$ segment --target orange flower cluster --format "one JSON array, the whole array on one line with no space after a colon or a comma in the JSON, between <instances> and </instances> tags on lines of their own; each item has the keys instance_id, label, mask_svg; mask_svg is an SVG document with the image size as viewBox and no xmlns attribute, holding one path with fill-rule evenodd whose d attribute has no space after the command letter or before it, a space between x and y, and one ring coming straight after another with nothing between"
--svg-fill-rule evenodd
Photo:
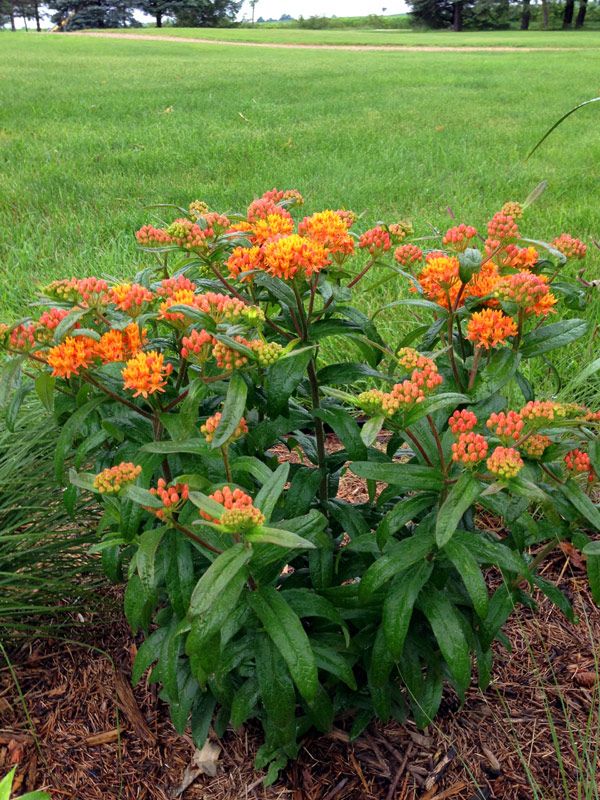
<instances>
[{"instance_id":1,"label":"orange flower cluster","mask_svg":"<svg viewBox=\"0 0 600 800\"><path fill-rule=\"evenodd\" d=\"M552 241L552 246L568 258L583 259L585 256L587 251L587 247L583 242L567 233L563 233Z\"/></svg>"},{"instance_id":2,"label":"orange flower cluster","mask_svg":"<svg viewBox=\"0 0 600 800\"><path fill-rule=\"evenodd\" d=\"M164 246L172 244L172 239L166 230L157 228L151 225L145 225L135 233L138 244L143 247L147 247Z\"/></svg>"},{"instance_id":3,"label":"orange flower cluster","mask_svg":"<svg viewBox=\"0 0 600 800\"><path fill-rule=\"evenodd\" d=\"M557 418L563 418L567 416L567 408L562 404L550 401L530 401L520 410L520 416L531 426L538 426L543 427L545 423L552 422Z\"/></svg>"},{"instance_id":4,"label":"orange flower cluster","mask_svg":"<svg viewBox=\"0 0 600 800\"><path fill-rule=\"evenodd\" d=\"M141 313L144 305L151 302L154 297L153 293L145 287L136 283L127 283L113 286L109 292L109 301L115 304L117 308L129 314L130 316L135 317Z\"/></svg>"},{"instance_id":5,"label":"orange flower cluster","mask_svg":"<svg viewBox=\"0 0 600 800\"><path fill-rule=\"evenodd\" d=\"M485 309L481 311L473 313L467 324L467 338L477 346L487 349L500 345L506 344L508 337L516 335L518 330L515 321L499 310L491 309Z\"/></svg>"},{"instance_id":6,"label":"orange flower cluster","mask_svg":"<svg viewBox=\"0 0 600 800\"><path fill-rule=\"evenodd\" d=\"M362 249L367 249L372 256L380 255L390 249L392 244L390 234L380 225L368 230L360 236L358 246Z\"/></svg>"},{"instance_id":7,"label":"orange flower cluster","mask_svg":"<svg viewBox=\"0 0 600 800\"><path fill-rule=\"evenodd\" d=\"M60 308L55 308L53 307L43 312L38 321L38 328L43 329L47 332L55 330L63 319L68 316L70 312L68 309ZM78 323L74 326L77 327Z\"/></svg>"},{"instance_id":8,"label":"orange flower cluster","mask_svg":"<svg viewBox=\"0 0 600 800\"><path fill-rule=\"evenodd\" d=\"M219 341L215 341L212 352L213 357L216 359L217 366L221 369L229 371L235 369L240 369L248 363L248 357L242 353L234 349ZM238 343L250 348L252 343L240 336L235 336L234 340Z\"/></svg>"},{"instance_id":9,"label":"orange flower cluster","mask_svg":"<svg viewBox=\"0 0 600 800\"><path fill-rule=\"evenodd\" d=\"M268 342L258 339L249 343L250 346L254 353L257 362L261 367L266 368L278 361L281 356L284 349L281 345L275 342Z\"/></svg>"},{"instance_id":10,"label":"orange flower cluster","mask_svg":"<svg viewBox=\"0 0 600 800\"><path fill-rule=\"evenodd\" d=\"M179 512L189 497L189 487L186 483L169 484L161 477L157 483L157 487L150 488L150 493L158 498L163 504L163 508L159 510L148 506L147 510L151 512L161 520L167 520L175 514Z\"/></svg>"},{"instance_id":11,"label":"orange flower cluster","mask_svg":"<svg viewBox=\"0 0 600 800\"><path fill-rule=\"evenodd\" d=\"M515 442L519 440L524 426L524 421L520 414L511 410L507 412L492 413L486 423L486 427L503 441L507 444L511 439Z\"/></svg>"},{"instance_id":12,"label":"orange flower cluster","mask_svg":"<svg viewBox=\"0 0 600 800\"><path fill-rule=\"evenodd\" d=\"M193 329L188 336L183 336L182 341L181 356L185 359L193 361L198 364L204 363L210 358L212 347L215 342L213 336L205 330L200 331Z\"/></svg>"},{"instance_id":13,"label":"orange flower cluster","mask_svg":"<svg viewBox=\"0 0 600 800\"><path fill-rule=\"evenodd\" d=\"M530 458L536 459L541 457L548 446L552 443L550 437L541 434L531 436L525 440L521 446L522 451Z\"/></svg>"},{"instance_id":14,"label":"orange flower cluster","mask_svg":"<svg viewBox=\"0 0 600 800\"><path fill-rule=\"evenodd\" d=\"M507 244L503 246L497 240L487 239L485 245L486 255L493 256L493 260L502 268L509 268L523 270L530 270L537 262L539 257L538 252L533 246L521 247L515 244Z\"/></svg>"},{"instance_id":15,"label":"orange flower cluster","mask_svg":"<svg viewBox=\"0 0 600 800\"><path fill-rule=\"evenodd\" d=\"M52 368L52 376L69 379L72 375L77 375L80 371L89 368L96 358L96 341L90 337L84 336L67 337L63 342L48 350L47 361Z\"/></svg>"},{"instance_id":16,"label":"orange flower cluster","mask_svg":"<svg viewBox=\"0 0 600 800\"><path fill-rule=\"evenodd\" d=\"M523 467L524 463L519 453L516 449L499 446L498 445L487 460L486 464L489 471L501 479L506 480L516 477Z\"/></svg>"},{"instance_id":17,"label":"orange flower cluster","mask_svg":"<svg viewBox=\"0 0 600 800\"><path fill-rule=\"evenodd\" d=\"M296 234L292 234L269 242L264 247L264 265L267 272L276 277L286 280L293 279L299 272L306 280L329 264L328 250L319 244Z\"/></svg>"},{"instance_id":18,"label":"orange flower cluster","mask_svg":"<svg viewBox=\"0 0 600 800\"><path fill-rule=\"evenodd\" d=\"M442 244L458 252L463 252L469 245L470 240L477 236L477 231L474 227L465 225L463 222L459 225L448 229L442 240Z\"/></svg>"},{"instance_id":19,"label":"orange flower cluster","mask_svg":"<svg viewBox=\"0 0 600 800\"><path fill-rule=\"evenodd\" d=\"M202 228L199 224L185 218L181 218L174 221L166 230L171 242L176 245L187 250L198 249L204 249L208 239L215 237L215 230L211 227Z\"/></svg>"},{"instance_id":20,"label":"orange flower cluster","mask_svg":"<svg viewBox=\"0 0 600 800\"><path fill-rule=\"evenodd\" d=\"M264 312L258 306L250 306L240 299L221 294L209 292L195 296L193 303L195 307L212 318L217 323L225 321L233 324L243 321L254 325L261 324L264 320Z\"/></svg>"},{"instance_id":21,"label":"orange flower cluster","mask_svg":"<svg viewBox=\"0 0 600 800\"><path fill-rule=\"evenodd\" d=\"M34 323L24 323L16 326L11 330L9 337L9 345L10 349L21 352L27 352L33 349L36 344L36 340L35 336L38 326Z\"/></svg>"},{"instance_id":22,"label":"orange flower cluster","mask_svg":"<svg viewBox=\"0 0 600 800\"><path fill-rule=\"evenodd\" d=\"M259 219L252 225L251 238L254 243L261 245L280 236L288 236L292 234L294 230L294 222L286 211L287 217L280 214L269 214L265 217Z\"/></svg>"},{"instance_id":23,"label":"orange flower cluster","mask_svg":"<svg viewBox=\"0 0 600 800\"><path fill-rule=\"evenodd\" d=\"M116 494L125 486L134 482L142 472L142 467L129 462L123 462L110 468L105 469L96 475L93 482L94 487L100 494Z\"/></svg>"},{"instance_id":24,"label":"orange flower cluster","mask_svg":"<svg viewBox=\"0 0 600 800\"><path fill-rule=\"evenodd\" d=\"M402 405L409 405L423 402L425 398L425 391L422 384L413 380L407 380L394 385L390 395Z\"/></svg>"},{"instance_id":25,"label":"orange flower cluster","mask_svg":"<svg viewBox=\"0 0 600 800\"><path fill-rule=\"evenodd\" d=\"M460 287L459 269L460 265L458 259L453 256L427 254L425 267L417 277L425 295L431 300L444 307L448 308L455 303ZM414 287L410 288L415 291Z\"/></svg>"},{"instance_id":26,"label":"orange flower cluster","mask_svg":"<svg viewBox=\"0 0 600 800\"><path fill-rule=\"evenodd\" d=\"M162 280L159 287L156 292L159 296L172 297L176 292L184 290L194 293L196 288L195 284L183 274L176 275L178 276L167 278Z\"/></svg>"},{"instance_id":27,"label":"orange flower cluster","mask_svg":"<svg viewBox=\"0 0 600 800\"><path fill-rule=\"evenodd\" d=\"M413 244L405 244L396 248L394 252L394 257L397 262L403 266L409 266L414 263L421 261L423 258L423 252L420 247Z\"/></svg>"},{"instance_id":28,"label":"orange flower cluster","mask_svg":"<svg viewBox=\"0 0 600 800\"><path fill-rule=\"evenodd\" d=\"M263 524L266 519L261 511L253 505L252 498L237 488L232 491L228 485L210 495L209 497L224 507L224 511L218 519L211 516L204 511L200 511L200 515L207 520L221 525L228 531L234 533L243 533Z\"/></svg>"},{"instance_id":29,"label":"orange flower cluster","mask_svg":"<svg viewBox=\"0 0 600 800\"><path fill-rule=\"evenodd\" d=\"M524 210L522 204L517 201L507 201L502 207L501 212L506 215L514 218L515 219L520 219L523 215Z\"/></svg>"},{"instance_id":30,"label":"orange flower cluster","mask_svg":"<svg viewBox=\"0 0 600 800\"><path fill-rule=\"evenodd\" d=\"M591 482L596 478L595 473L588 454L576 448L570 451L565 455L564 460L567 470L575 474L588 473L588 481Z\"/></svg>"},{"instance_id":31,"label":"orange flower cluster","mask_svg":"<svg viewBox=\"0 0 600 800\"><path fill-rule=\"evenodd\" d=\"M43 290L44 294L55 299L73 303L77 302L87 306L96 307L103 305L108 302L108 285L105 280L92 277L81 279L74 278L59 280L53 282Z\"/></svg>"},{"instance_id":32,"label":"orange flower cluster","mask_svg":"<svg viewBox=\"0 0 600 800\"><path fill-rule=\"evenodd\" d=\"M484 460L488 451L488 444L485 438L481 435L471 431L459 435L457 442L452 444L452 460L460 463L469 468Z\"/></svg>"},{"instance_id":33,"label":"orange flower cluster","mask_svg":"<svg viewBox=\"0 0 600 800\"><path fill-rule=\"evenodd\" d=\"M392 418L401 408L401 402L399 398L390 393L386 393L380 390L373 389L362 392L358 395L357 400L358 406L370 416L383 416L386 418Z\"/></svg>"},{"instance_id":34,"label":"orange flower cluster","mask_svg":"<svg viewBox=\"0 0 600 800\"><path fill-rule=\"evenodd\" d=\"M208 204L203 201L199 200L195 200L190 203L188 209L190 215L197 218L202 216L206 214L209 210Z\"/></svg>"},{"instance_id":35,"label":"orange flower cluster","mask_svg":"<svg viewBox=\"0 0 600 800\"><path fill-rule=\"evenodd\" d=\"M192 290L188 289L177 289L160 304L158 318L172 323L176 323L185 326L189 321L183 312L179 311L170 311L170 307L178 305L195 306L196 302L196 296Z\"/></svg>"},{"instance_id":36,"label":"orange flower cluster","mask_svg":"<svg viewBox=\"0 0 600 800\"><path fill-rule=\"evenodd\" d=\"M497 212L489 222L487 228L489 238L499 241L503 244L519 238L519 231L518 226L513 217L502 212Z\"/></svg>"},{"instance_id":37,"label":"orange flower cluster","mask_svg":"<svg viewBox=\"0 0 600 800\"><path fill-rule=\"evenodd\" d=\"M345 219L341 217L339 213L331 210L326 210L305 218L298 224L298 233L316 242L324 247L332 254L336 254L343 257L351 254L354 250L354 239L348 233L348 226Z\"/></svg>"},{"instance_id":38,"label":"orange flower cluster","mask_svg":"<svg viewBox=\"0 0 600 800\"><path fill-rule=\"evenodd\" d=\"M449 427L453 434L466 433L474 429L478 421L477 416L471 411L466 409L454 411L448 421Z\"/></svg>"},{"instance_id":39,"label":"orange flower cluster","mask_svg":"<svg viewBox=\"0 0 600 800\"><path fill-rule=\"evenodd\" d=\"M95 348L96 355L100 358L103 364L109 363L126 361L139 353L146 340L146 329L140 330L136 323L131 323L123 331L112 329L102 335Z\"/></svg>"},{"instance_id":40,"label":"orange flower cluster","mask_svg":"<svg viewBox=\"0 0 600 800\"><path fill-rule=\"evenodd\" d=\"M413 224L408 221L402 220L398 222L388 225L388 231L394 243L399 244L408 236L412 235L414 232Z\"/></svg>"},{"instance_id":41,"label":"orange flower cluster","mask_svg":"<svg viewBox=\"0 0 600 800\"><path fill-rule=\"evenodd\" d=\"M355 212L350 210L344 209L338 209L335 213L343 220L347 228L350 229L355 222L356 222L357 216Z\"/></svg>"},{"instance_id":42,"label":"orange flower cluster","mask_svg":"<svg viewBox=\"0 0 600 800\"><path fill-rule=\"evenodd\" d=\"M525 271L503 277L498 282L495 293L501 300L509 300L517 304L527 314L534 314L538 316L545 316L554 311L553 307L558 300L550 291L547 278Z\"/></svg>"},{"instance_id":43,"label":"orange flower cluster","mask_svg":"<svg viewBox=\"0 0 600 800\"><path fill-rule=\"evenodd\" d=\"M214 440L214 435L221 421L222 417L221 412L217 412L206 420L200 428L200 432L204 435L205 440L210 444ZM244 435L248 433L248 426L245 418L242 418L235 430L226 443L230 444Z\"/></svg>"},{"instance_id":44,"label":"orange flower cluster","mask_svg":"<svg viewBox=\"0 0 600 800\"><path fill-rule=\"evenodd\" d=\"M164 355L155 350L147 352L140 352L128 361L121 373L124 383L124 388L134 391L134 398L141 395L145 398L157 392L163 392L167 382L167 377L171 374L173 367L171 363L164 363Z\"/></svg>"},{"instance_id":45,"label":"orange flower cluster","mask_svg":"<svg viewBox=\"0 0 600 800\"><path fill-rule=\"evenodd\" d=\"M416 350L412 348L402 348L397 352L397 357L399 364L408 370L412 370L411 382L425 390L431 391L443 382L443 377L439 374L437 366L433 360L421 354Z\"/></svg>"},{"instance_id":46,"label":"orange flower cluster","mask_svg":"<svg viewBox=\"0 0 600 800\"><path fill-rule=\"evenodd\" d=\"M234 279L238 279L241 274L244 273L262 269L263 267L262 249L258 246L247 247L237 246L231 253L226 263L227 268L229 273ZM250 275L241 279L248 281L252 279Z\"/></svg>"}]
</instances>

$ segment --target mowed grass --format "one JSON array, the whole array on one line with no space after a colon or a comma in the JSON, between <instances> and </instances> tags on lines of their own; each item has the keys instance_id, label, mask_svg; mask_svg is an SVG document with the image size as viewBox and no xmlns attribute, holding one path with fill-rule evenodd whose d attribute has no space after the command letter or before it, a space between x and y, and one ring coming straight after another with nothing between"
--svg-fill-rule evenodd
<instances>
[{"instance_id":1,"label":"mowed grass","mask_svg":"<svg viewBox=\"0 0 600 800\"><path fill-rule=\"evenodd\" d=\"M466 53L289 51L221 46L8 33L0 35L0 320L25 313L38 285L61 276L98 274L124 277L150 261L135 245L134 231L158 213L144 207L161 202L184 204L197 197L222 210L241 210L252 197L273 186L298 188L306 198L306 211L346 206L362 214L362 229L380 219L413 218L419 235L429 235L450 225L449 206L458 219L481 227L506 199L523 199L539 181L548 180L548 190L528 212L522 229L535 238L550 238L565 229L589 241L600 232L600 210L597 200L600 157L599 106L591 106L567 121L527 163L523 157L547 127L570 106L600 92L600 52ZM366 311L404 294L407 285L399 278L360 300ZM592 337L569 349L560 371L568 375L591 356L595 345ZM397 310L380 318L385 331L395 339L407 324L406 311ZM598 275L599 252L590 246L588 277Z\"/></svg>"},{"instance_id":2,"label":"mowed grass","mask_svg":"<svg viewBox=\"0 0 600 800\"><path fill-rule=\"evenodd\" d=\"M450 31L416 31L407 29L389 30L364 29L322 30L309 30L290 28L259 28L212 29L200 28L181 28L165 27L158 29L153 27L124 32L150 35L219 40L224 41L279 44L328 45L357 45L414 47L419 46L444 47L499 47L600 49L600 30L568 31L500 31L455 33ZM113 31L122 34L123 30Z\"/></svg>"}]
</instances>

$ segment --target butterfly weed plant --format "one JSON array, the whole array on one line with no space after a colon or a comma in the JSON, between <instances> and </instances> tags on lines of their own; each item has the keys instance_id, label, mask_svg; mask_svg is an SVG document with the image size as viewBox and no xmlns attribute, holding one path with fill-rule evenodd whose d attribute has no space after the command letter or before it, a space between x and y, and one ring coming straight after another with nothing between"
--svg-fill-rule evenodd
<instances>
[{"instance_id":1,"label":"butterfly weed plant","mask_svg":"<svg viewBox=\"0 0 600 800\"><path fill-rule=\"evenodd\" d=\"M271 190L252 202L244 214L218 214L199 201L173 212L175 222L144 226L135 235L150 265L122 284L96 277L59 280L42 289L38 314L1 329L5 356L2 390L7 420L13 424L24 396L34 390L61 426L54 467L70 506L80 492L95 492L104 507L95 546L112 581L126 580L125 609L131 628L145 635L132 672L136 682L149 670L180 732L189 727L199 747L212 724L218 736L256 717L265 734L255 762L270 782L298 751L300 737L312 727L324 732L343 714L354 737L375 717L428 724L436 715L446 685L462 700L475 672L482 688L491 680L492 644L518 603L534 607L533 591L544 592L563 614L573 616L568 600L539 571L544 558L563 540L586 552L591 591L600 602L600 512L592 497L600 472L599 411L537 395L524 365L585 335L588 325L578 317L553 321L556 306L578 307L585 289L567 277L566 262L585 257L586 245L564 232L549 244L524 237L523 206L508 202L482 229L457 224L425 250L407 221L379 225L359 235L352 211L327 210L302 218L299 192ZM354 291L392 279L411 291L367 318L353 303ZM377 330L378 315L404 306L420 320L401 341L384 340ZM364 501L349 503L339 486L346 472L364 480ZM318 351L333 339L344 360L325 364ZM332 452L326 446L326 435L333 430L342 447ZM503 525L486 526L491 515ZM300 458L281 458L286 449Z\"/></svg>"}]
</instances>

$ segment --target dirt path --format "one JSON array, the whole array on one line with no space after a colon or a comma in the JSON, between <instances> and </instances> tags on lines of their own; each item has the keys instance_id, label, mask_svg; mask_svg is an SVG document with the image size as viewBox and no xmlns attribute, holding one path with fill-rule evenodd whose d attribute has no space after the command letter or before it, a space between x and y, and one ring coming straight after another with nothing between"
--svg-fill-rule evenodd
<instances>
[{"instance_id":1,"label":"dirt path","mask_svg":"<svg viewBox=\"0 0 600 800\"><path fill-rule=\"evenodd\" d=\"M78 31L67 34L71 36L83 36L103 38L187 43L207 45L211 45L281 49L321 50L338 51L387 51L420 52L484 52L488 53L497 52L505 53L528 52L542 52L575 51L589 48L547 47L483 46L455 46L395 45L348 45L256 42L206 39L202 38L124 33Z\"/></svg>"}]
</instances>

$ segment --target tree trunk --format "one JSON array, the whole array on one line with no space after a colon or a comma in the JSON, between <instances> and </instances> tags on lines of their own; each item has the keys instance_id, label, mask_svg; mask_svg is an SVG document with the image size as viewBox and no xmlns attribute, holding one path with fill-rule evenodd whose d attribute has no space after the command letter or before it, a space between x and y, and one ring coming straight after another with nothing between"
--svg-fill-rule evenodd
<instances>
[{"instance_id":1,"label":"tree trunk","mask_svg":"<svg viewBox=\"0 0 600 800\"><path fill-rule=\"evenodd\" d=\"M542 24L543 30L547 30L549 23L549 9L548 0L541 0L542 10Z\"/></svg>"},{"instance_id":2,"label":"tree trunk","mask_svg":"<svg viewBox=\"0 0 600 800\"><path fill-rule=\"evenodd\" d=\"M521 19L520 30L528 30L529 28L531 14L530 9L530 0L523 0L522 14Z\"/></svg>"},{"instance_id":3,"label":"tree trunk","mask_svg":"<svg viewBox=\"0 0 600 800\"><path fill-rule=\"evenodd\" d=\"M456 32L460 32L462 29L462 2L454 2L453 5L453 30Z\"/></svg>"},{"instance_id":4,"label":"tree trunk","mask_svg":"<svg viewBox=\"0 0 600 800\"><path fill-rule=\"evenodd\" d=\"M583 28L587 9L587 0L580 0L579 5L578 13L575 25L576 29Z\"/></svg>"},{"instance_id":5,"label":"tree trunk","mask_svg":"<svg viewBox=\"0 0 600 800\"><path fill-rule=\"evenodd\" d=\"M11 0L9 4L9 11L10 17L11 29L13 32L16 31L15 18L15 13L14 4L12 0Z\"/></svg>"},{"instance_id":6,"label":"tree trunk","mask_svg":"<svg viewBox=\"0 0 600 800\"><path fill-rule=\"evenodd\" d=\"M563 18L563 29L567 29L571 27L573 19L574 11L574 0L566 0Z\"/></svg>"},{"instance_id":7,"label":"tree trunk","mask_svg":"<svg viewBox=\"0 0 600 800\"><path fill-rule=\"evenodd\" d=\"M37 0L35 0L33 7L34 9L34 15L36 26L36 30L37 32L41 32L41 28L39 12L39 6Z\"/></svg>"},{"instance_id":8,"label":"tree trunk","mask_svg":"<svg viewBox=\"0 0 600 800\"><path fill-rule=\"evenodd\" d=\"M158 28L162 28L162 16L163 16L162 12L156 12L156 27Z\"/></svg>"}]
</instances>

